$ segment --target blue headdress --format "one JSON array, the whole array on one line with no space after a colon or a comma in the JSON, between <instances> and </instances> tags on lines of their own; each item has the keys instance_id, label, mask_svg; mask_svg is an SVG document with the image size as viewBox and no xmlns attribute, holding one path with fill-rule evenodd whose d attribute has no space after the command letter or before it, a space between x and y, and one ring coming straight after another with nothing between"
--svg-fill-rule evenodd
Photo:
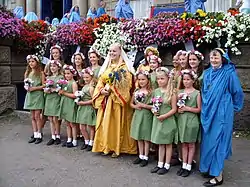
<instances>
[{"instance_id":1,"label":"blue headdress","mask_svg":"<svg viewBox=\"0 0 250 187\"><path fill-rule=\"evenodd\" d=\"M67 14L64 14L63 18L61 19L60 24L68 24L69 22L69 18L67 17L69 13L65 13Z\"/></svg>"},{"instance_id":2,"label":"blue headdress","mask_svg":"<svg viewBox=\"0 0 250 187\"><path fill-rule=\"evenodd\" d=\"M57 18L53 18L52 23L51 24L56 27L57 26L59 25L59 19Z\"/></svg>"},{"instance_id":3,"label":"blue headdress","mask_svg":"<svg viewBox=\"0 0 250 187\"><path fill-rule=\"evenodd\" d=\"M27 22L28 20L28 24L29 23L33 21L37 21L38 19L37 15L33 12L28 12L24 18Z\"/></svg>"},{"instance_id":4,"label":"blue headdress","mask_svg":"<svg viewBox=\"0 0 250 187\"><path fill-rule=\"evenodd\" d=\"M15 16L19 19L22 19L24 16L24 12L23 7L19 6L18 6L14 8L13 12Z\"/></svg>"},{"instance_id":5,"label":"blue headdress","mask_svg":"<svg viewBox=\"0 0 250 187\"><path fill-rule=\"evenodd\" d=\"M116 6L115 11L115 17L118 18L124 18L128 19L133 18L133 16L134 14L132 9L129 3L129 1L127 2L124 1L126 0L119 0L119 1Z\"/></svg>"},{"instance_id":6,"label":"blue headdress","mask_svg":"<svg viewBox=\"0 0 250 187\"><path fill-rule=\"evenodd\" d=\"M87 19L90 18L95 19L97 17L97 13L95 10L93 13L92 8L93 7L90 7L87 14Z\"/></svg>"}]
</instances>

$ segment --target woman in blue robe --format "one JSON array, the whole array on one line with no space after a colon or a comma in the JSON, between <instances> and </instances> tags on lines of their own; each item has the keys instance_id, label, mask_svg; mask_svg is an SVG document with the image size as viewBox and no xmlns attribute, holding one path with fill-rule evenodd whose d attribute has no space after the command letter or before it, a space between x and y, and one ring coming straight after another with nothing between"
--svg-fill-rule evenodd
<instances>
[{"instance_id":1,"label":"woman in blue robe","mask_svg":"<svg viewBox=\"0 0 250 187\"><path fill-rule=\"evenodd\" d=\"M133 11L129 3L130 3L130 0L119 0L115 8L115 17L119 19L122 18L128 19L132 19L134 15Z\"/></svg>"},{"instance_id":2,"label":"woman in blue robe","mask_svg":"<svg viewBox=\"0 0 250 187\"><path fill-rule=\"evenodd\" d=\"M205 183L204 186L214 186L221 185L223 182L222 172L224 167L224 161L232 155L232 140L234 116L234 112L237 112L241 110L243 106L244 96L242 88L234 65L229 58L227 54L221 48L217 48L210 53L210 59L211 67L204 72L204 76L202 90L202 109L201 113L202 135L201 147L200 170L206 177L211 176L214 178Z\"/></svg>"},{"instance_id":3,"label":"woman in blue robe","mask_svg":"<svg viewBox=\"0 0 250 187\"><path fill-rule=\"evenodd\" d=\"M90 7L87 14L87 19L90 18L94 19L97 18L97 13L95 8L91 7Z\"/></svg>"},{"instance_id":4,"label":"woman in blue robe","mask_svg":"<svg viewBox=\"0 0 250 187\"><path fill-rule=\"evenodd\" d=\"M38 19L37 15L33 12L28 12L24 18L27 22L28 20L28 24L29 23L33 21L37 21Z\"/></svg>"},{"instance_id":5,"label":"woman in blue robe","mask_svg":"<svg viewBox=\"0 0 250 187\"><path fill-rule=\"evenodd\" d=\"M69 24L69 15L70 17L69 13L66 13L63 17L60 22L61 25L68 24Z\"/></svg>"},{"instance_id":6,"label":"woman in blue robe","mask_svg":"<svg viewBox=\"0 0 250 187\"><path fill-rule=\"evenodd\" d=\"M13 12L16 18L17 17L18 19L22 19L24 16L24 12L23 7L19 6L18 6L14 8Z\"/></svg>"},{"instance_id":7,"label":"woman in blue robe","mask_svg":"<svg viewBox=\"0 0 250 187\"><path fill-rule=\"evenodd\" d=\"M72 7L70 11L70 15L69 20L70 23L75 22L80 22L81 20L79 7L76 5Z\"/></svg>"},{"instance_id":8,"label":"woman in blue robe","mask_svg":"<svg viewBox=\"0 0 250 187\"><path fill-rule=\"evenodd\" d=\"M103 0L101 1L100 2L100 6L97 10L97 17L100 17L104 14L106 14L105 8L106 4Z\"/></svg>"},{"instance_id":9,"label":"woman in blue robe","mask_svg":"<svg viewBox=\"0 0 250 187\"><path fill-rule=\"evenodd\" d=\"M57 27L59 24L59 19L57 18L53 18L52 23L51 22L52 26Z\"/></svg>"},{"instance_id":10,"label":"woman in blue robe","mask_svg":"<svg viewBox=\"0 0 250 187\"><path fill-rule=\"evenodd\" d=\"M195 14L198 9L200 9L204 11L205 11L205 8L204 3L208 0L185 0L185 11L187 12L191 12L189 13Z\"/></svg>"}]
</instances>

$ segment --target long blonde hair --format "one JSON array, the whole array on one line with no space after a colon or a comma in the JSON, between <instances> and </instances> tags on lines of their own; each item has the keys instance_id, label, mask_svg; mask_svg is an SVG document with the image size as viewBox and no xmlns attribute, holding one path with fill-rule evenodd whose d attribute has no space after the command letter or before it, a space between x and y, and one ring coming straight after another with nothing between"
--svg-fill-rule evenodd
<instances>
[{"instance_id":1,"label":"long blonde hair","mask_svg":"<svg viewBox=\"0 0 250 187\"><path fill-rule=\"evenodd\" d=\"M24 76L25 74L25 78L27 78L32 71L32 69L29 64L29 60L31 59L35 60L37 64L35 68L33 69L35 70L34 73L35 76L40 78L42 75L42 67L40 62L35 58L30 58L27 60L28 66L27 64L26 70Z\"/></svg>"}]
</instances>

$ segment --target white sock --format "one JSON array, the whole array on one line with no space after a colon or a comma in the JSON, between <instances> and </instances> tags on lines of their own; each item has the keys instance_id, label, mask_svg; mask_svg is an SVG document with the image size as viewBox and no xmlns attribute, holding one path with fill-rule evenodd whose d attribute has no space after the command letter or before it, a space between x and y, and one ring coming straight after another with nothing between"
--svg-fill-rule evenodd
<instances>
[{"instance_id":1,"label":"white sock","mask_svg":"<svg viewBox=\"0 0 250 187\"><path fill-rule=\"evenodd\" d=\"M144 154L143 159L144 160L148 160L148 156L145 156Z\"/></svg>"},{"instance_id":2,"label":"white sock","mask_svg":"<svg viewBox=\"0 0 250 187\"><path fill-rule=\"evenodd\" d=\"M160 168L163 168L164 163L162 162L158 162L158 165L156 165Z\"/></svg>"},{"instance_id":3,"label":"white sock","mask_svg":"<svg viewBox=\"0 0 250 187\"><path fill-rule=\"evenodd\" d=\"M181 163L182 161L182 159L180 158L178 158Z\"/></svg>"},{"instance_id":4,"label":"white sock","mask_svg":"<svg viewBox=\"0 0 250 187\"><path fill-rule=\"evenodd\" d=\"M67 143L68 143L72 142L72 138L68 138Z\"/></svg>"},{"instance_id":5,"label":"white sock","mask_svg":"<svg viewBox=\"0 0 250 187\"><path fill-rule=\"evenodd\" d=\"M89 140L85 140L85 145L88 145L89 144Z\"/></svg>"},{"instance_id":6,"label":"white sock","mask_svg":"<svg viewBox=\"0 0 250 187\"><path fill-rule=\"evenodd\" d=\"M189 164L187 164L186 167L187 170L190 171L191 171L191 167L193 167Z\"/></svg>"},{"instance_id":7,"label":"white sock","mask_svg":"<svg viewBox=\"0 0 250 187\"><path fill-rule=\"evenodd\" d=\"M144 158L144 156L143 155L139 155L139 157L142 161Z\"/></svg>"},{"instance_id":8,"label":"white sock","mask_svg":"<svg viewBox=\"0 0 250 187\"><path fill-rule=\"evenodd\" d=\"M194 163L196 163L196 160L193 160Z\"/></svg>"},{"instance_id":9,"label":"white sock","mask_svg":"<svg viewBox=\"0 0 250 187\"><path fill-rule=\"evenodd\" d=\"M81 138L84 136L82 135L78 136Z\"/></svg>"},{"instance_id":10,"label":"white sock","mask_svg":"<svg viewBox=\"0 0 250 187\"><path fill-rule=\"evenodd\" d=\"M54 135L52 135L52 139L55 140L56 138L56 136Z\"/></svg>"},{"instance_id":11,"label":"white sock","mask_svg":"<svg viewBox=\"0 0 250 187\"><path fill-rule=\"evenodd\" d=\"M56 138L60 139L60 135L56 135Z\"/></svg>"},{"instance_id":12,"label":"white sock","mask_svg":"<svg viewBox=\"0 0 250 187\"><path fill-rule=\"evenodd\" d=\"M183 163L182 166L183 169L186 169L187 163Z\"/></svg>"},{"instance_id":13,"label":"white sock","mask_svg":"<svg viewBox=\"0 0 250 187\"><path fill-rule=\"evenodd\" d=\"M34 138L37 138L37 132L34 132Z\"/></svg>"},{"instance_id":14,"label":"white sock","mask_svg":"<svg viewBox=\"0 0 250 187\"><path fill-rule=\"evenodd\" d=\"M73 140L72 143L74 146L77 146L77 140Z\"/></svg>"},{"instance_id":15,"label":"white sock","mask_svg":"<svg viewBox=\"0 0 250 187\"><path fill-rule=\"evenodd\" d=\"M95 141L91 140L90 140L88 145L93 146L93 142Z\"/></svg>"},{"instance_id":16,"label":"white sock","mask_svg":"<svg viewBox=\"0 0 250 187\"><path fill-rule=\"evenodd\" d=\"M166 163L165 162L164 169L165 167L168 171L170 168L170 164Z\"/></svg>"},{"instance_id":17,"label":"white sock","mask_svg":"<svg viewBox=\"0 0 250 187\"><path fill-rule=\"evenodd\" d=\"M38 131L37 136L37 138L42 138L41 132L40 134Z\"/></svg>"}]
</instances>

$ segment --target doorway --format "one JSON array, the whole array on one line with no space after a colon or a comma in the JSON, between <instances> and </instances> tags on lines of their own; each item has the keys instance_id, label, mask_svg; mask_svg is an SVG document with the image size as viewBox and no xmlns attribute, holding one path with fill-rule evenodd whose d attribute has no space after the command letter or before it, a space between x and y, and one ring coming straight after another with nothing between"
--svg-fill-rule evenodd
<instances>
[{"instance_id":1,"label":"doorway","mask_svg":"<svg viewBox=\"0 0 250 187\"><path fill-rule=\"evenodd\" d=\"M60 20L63 16L63 1L59 0L53 0L52 3L52 7L51 5L52 9L52 15L51 19L56 18L58 18Z\"/></svg>"}]
</instances>

